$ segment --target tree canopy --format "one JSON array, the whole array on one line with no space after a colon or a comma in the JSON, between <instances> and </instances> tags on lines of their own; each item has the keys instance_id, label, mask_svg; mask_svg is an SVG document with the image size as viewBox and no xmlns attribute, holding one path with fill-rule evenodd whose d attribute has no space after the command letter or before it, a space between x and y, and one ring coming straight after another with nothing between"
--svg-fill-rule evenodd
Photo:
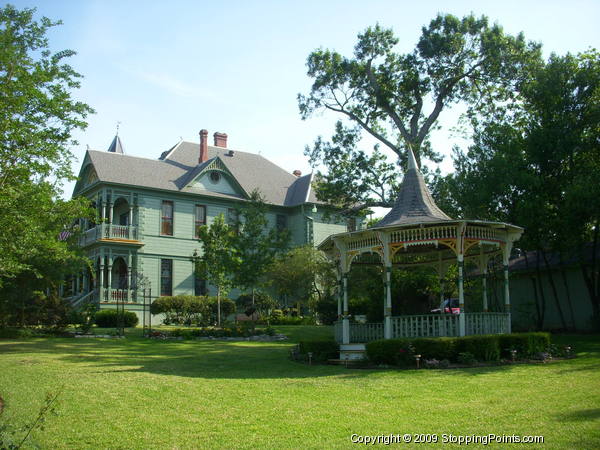
<instances>
[{"instance_id":1,"label":"tree canopy","mask_svg":"<svg viewBox=\"0 0 600 450\"><path fill-rule=\"evenodd\" d=\"M538 262L547 260L547 252L557 252L565 259L575 258L580 264L587 285L595 316L600 321L599 262L594 256L589 262L589 246L592 242L591 254L596 255L600 249L599 235L600 225L600 126L600 54L594 50L579 55L551 56L544 65L535 69L519 86L520 103L509 111L484 118L476 124L473 143L466 152L458 150L455 156L455 173L440 181L438 192L446 197L443 205L457 217L477 218L509 222L524 226L526 231L518 245L523 249L538 251ZM566 306L561 307L558 296L554 295L559 315ZM567 320L563 318L563 326L567 329Z\"/></svg>"},{"instance_id":2,"label":"tree canopy","mask_svg":"<svg viewBox=\"0 0 600 450\"><path fill-rule=\"evenodd\" d=\"M85 117L94 111L87 105L72 98L72 91L78 88L81 76L65 61L75 53L70 49L51 53L46 35L49 29L60 24L45 17L37 21L33 18L35 9L18 10L10 5L0 9L0 227L0 284L5 302L13 291L22 299L37 289L56 288L64 274L83 264L83 260L72 245L77 231L75 218L87 216L89 211L84 200L65 201L60 198L62 182L74 177L69 166L73 157L69 147L77 143L71 138L71 133L86 126ZM66 230L71 232L71 239L59 240L59 234Z\"/></svg>"},{"instance_id":3,"label":"tree canopy","mask_svg":"<svg viewBox=\"0 0 600 450\"><path fill-rule=\"evenodd\" d=\"M493 110L498 102L511 100L524 71L540 60L540 45L526 42L522 34L515 36L507 35L498 24L490 25L487 18L470 15L460 19L454 16L440 14L424 28L414 51L404 54L394 51L399 41L391 29L384 29L379 24L359 34L353 57L346 57L332 50L320 49L313 51L307 59L308 76L315 80L308 95L298 94L298 101L302 119L318 111L329 110L340 114L346 121L337 123L331 142L318 138L313 147L305 149L313 167L324 166L326 170L318 172L317 195L322 200L355 210L368 206L391 206L398 183L396 161L389 162L378 146L370 154L358 148L361 132L365 131L395 153L401 166L407 162L406 148L412 149L419 164L423 156L439 163L440 155L430 146L429 134L437 125L441 110L457 103L465 103L471 115L483 110Z\"/></svg>"}]
</instances>

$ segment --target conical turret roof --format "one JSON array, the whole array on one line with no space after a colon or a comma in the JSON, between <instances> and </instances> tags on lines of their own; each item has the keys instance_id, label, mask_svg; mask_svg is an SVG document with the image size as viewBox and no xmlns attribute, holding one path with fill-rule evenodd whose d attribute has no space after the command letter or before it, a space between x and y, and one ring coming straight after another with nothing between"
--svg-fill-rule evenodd
<instances>
[{"instance_id":1,"label":"conical turret roof","mask_svg":"<svg viewBox=\"0 0 600 450\"><path fill-rule=\"evenodd\" d=\"M123 146L119 137L117 133L114 138L107 151L110 152L124 154L124 151Z\"/></svg>"},{"instance_id":2,"label":"conical turret roof","mask_svg":"<svg viewBox=\"0 0 600 450\"><path fill-rule=\"evenodd\" d=\"M408 154L408 169L404 176L399 195L393 207L382 220L375 224L373 228L410 224L430 222L448 221L452 220L449 216L444 213L435 203L420 171L412 151L409 147Z\"/></svg>"}]
</instances>

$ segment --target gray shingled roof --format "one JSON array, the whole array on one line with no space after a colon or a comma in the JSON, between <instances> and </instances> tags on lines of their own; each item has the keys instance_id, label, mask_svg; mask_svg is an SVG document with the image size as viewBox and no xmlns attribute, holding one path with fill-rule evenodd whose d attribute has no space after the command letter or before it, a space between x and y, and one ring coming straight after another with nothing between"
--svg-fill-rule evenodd
<instances>
[{"instance_id":1,"label":"gray shingled roof","mask_svg":"<svg viewBox=\"0 0 600 450\"><path fill-rule=\"evenodd\" d=\"M211 160L218 156L247 194L258 188L267 203L285 206L293 206L307 202L319 203L310 187L310 175L297 177L271 162L260 155L218 147L208 146L209 161L202 164L198 164L199 150L199 143L181 142L171 149L163 153L159 159L155 160L110 152L88 151L89 158L95 169L100 181L166 190L182 191L187 184L192 181ZM194 191L205 195L223 198L240 199L238 196L217 193L210 191Z\"/></svg>"},{"instance_id":2,"label":"gray shingled roof","mask_svg":"<svg viewBox=\"0 0 600 450\"><path fill-rule=\"evenodd\" d=\"M115 153L124 154L124 150L122 144L122 143L118 135L117 134L114 138L107 151L110 152Z\"/></svg>"},{"instance_id":3,"label":"gray shingled roof","mask_svg":"<svg viewBox=\"0 0 600 450\"><path fill-rule=\"evenodd\" d=\"M409 149L409 166L407 171L404 176L399 195L393 207L384 218L372 227L375 228L408 224L445 221L453 220L441 210L435 203L414 158L413 152Z\"/></svg>"}]
</instances>

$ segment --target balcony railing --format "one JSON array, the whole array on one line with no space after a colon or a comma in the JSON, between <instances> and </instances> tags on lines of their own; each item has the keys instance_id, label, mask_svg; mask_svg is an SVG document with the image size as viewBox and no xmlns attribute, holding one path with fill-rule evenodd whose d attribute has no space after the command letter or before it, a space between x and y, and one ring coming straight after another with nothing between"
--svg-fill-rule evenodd
<instances>
[{"instance_id":1,"label":"balcony railing","mask_svg":"<svg viewBox=\"0 0 600 450\"><path fill-rule=\"evenodd\" d=\"M138 227L133 225L100 224L84 232L80 239L80 245L83 246L89 245L101 239L114 239L121 240L138 241Z\"/></svg>"}]
</instances>

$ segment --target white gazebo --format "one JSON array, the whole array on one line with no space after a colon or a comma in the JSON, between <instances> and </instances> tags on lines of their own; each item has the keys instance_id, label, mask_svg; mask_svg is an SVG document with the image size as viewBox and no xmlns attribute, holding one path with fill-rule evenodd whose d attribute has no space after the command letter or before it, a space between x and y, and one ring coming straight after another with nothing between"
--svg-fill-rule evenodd
<instances>
[{"instance_id":1,"label":"white gazebo","mask_svg":"<svg viewBox=\"0 0 600 450\"><path fill-rule=\"evenodd\" d=\"M523 234L523 228L506 223L475 220L455 220L446 215L435 203L425 183L411 150L409 150L408 170L405 174L397 201L391 211L380 221L369 229L332 235L319 245L319 249L337 263L339 288L338 303L338 320L335 325L336 340L341 344L341 350L361 350L365 343L373 340L410 337L434 337L505 333L511 333L508 262L513 244ZM417 266L429 266L437 272L441 283L446 272L453 263L458 264L458 290L460 313L392 316L391 267L407 268ZM384 267L383 323L355 323L350 321L350 312L348 306L348 273L353 263L380 264ZM483 312L472 312L465 310L463 279L465 260L476 264L483 276ZM486 279L489 258L502 255L504 274L504 306L502 311L489 312Z\"/></svg>"}]
</instances>

